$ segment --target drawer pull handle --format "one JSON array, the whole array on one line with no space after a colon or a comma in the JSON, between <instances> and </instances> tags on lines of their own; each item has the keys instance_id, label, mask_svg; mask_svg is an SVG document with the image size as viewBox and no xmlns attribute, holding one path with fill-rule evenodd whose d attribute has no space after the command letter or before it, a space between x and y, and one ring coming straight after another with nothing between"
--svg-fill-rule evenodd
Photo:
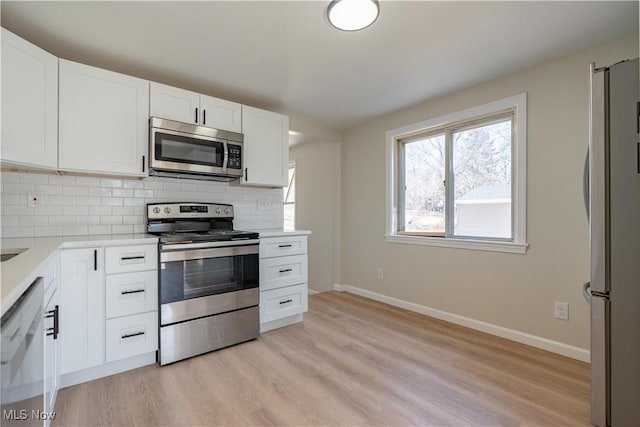
<instances>
[{"instance_id":1,"label":"drawer pull handle","mask_svg":"<svg viewBox=\"0 0 640 427\"><path fill-rule=\"evenodd\" d=\"M122 256L120 259L124 261L144 259L146 257L143 255L137 255L135 256Z\"/></svg>"},{"instance_id":2,"label":"drawer pull handle","mask_svg":"<svg viewBox=\"0 0 640 427\"><path fill-rule=\"evenodd\" d=\"M279 270L279 273L291 272L292 270L292 268L288 268L288 269Z\"/></svg>"},{"instance_id":3,"label":"drawer pull handle","mask_svg":"<svg viewBox=\"0 0 640 427\"><path fill-rule=\"evenodd\" d=\"M279 248L288 248L292 247L292 244L282 244L284 245L279 245Z\"/></svg>"},{"instance_id":4,"label":"drawer pull handle","mask_svg":"<svg viewBox=\"0 0 640 427\"><path fill-rule=\"evenodd\" d=\"M142 331L140 332L138 332L124 335L120 338L125 339L137 336L143 335L146 333Z\"/></svg>"},{"instance_id":5,"label":"drawer pull handle","mask_svg":"<svg viewBox=\"0 0 640 427\"><path fill-rule=\"evenodd\" d=\"M286 304L294 301L291 299L286 299L288 300L280 301L279 304L283 305L281 304Z\"/></svg>"},{"instance_id":6,"label":"drawer pull handle","mask_svg":"<svg viewBox=\"0 0 640 427\"><path fill-rule=\"evenodd\" d=\"M140 293L147 291L144 289L139 289L135 290L123 291L120 293L123 295L131 294Z\"/></svg>"},{"instance_id":7,"label":"drawer pull handle","mask_svg":"<svg viewBox=\"0 0 640 427\"><path fill-rule=\"evenodd\" d=\"M59 332L59 306L55 305L54 309L46 312L46 318L53 318L53 327L46 329L46 336L53 336L53 339L57 339Z\"/></svg>"}]
</instances>

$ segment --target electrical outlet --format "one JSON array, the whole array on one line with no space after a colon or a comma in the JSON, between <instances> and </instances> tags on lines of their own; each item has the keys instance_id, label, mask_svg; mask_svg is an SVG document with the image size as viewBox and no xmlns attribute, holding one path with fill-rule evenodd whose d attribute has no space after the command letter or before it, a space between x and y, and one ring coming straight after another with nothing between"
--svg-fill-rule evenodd
<instances>
[{"instance_id":1,"label":"electrical outlet","mask_svg":"<svg viewBox=\"0 0 640 427\"><path fill-rule=\"evenodd\" d=\"M28 207L37 207L40 205L42 196L41 193L37 192L33 192L29 191L27 197L27 203Z\"/></svg>"},{"instance_id":2,"label":"electrical outlet","mask_svg":"<svg viewBox=\"0 0 640 427\"><path fill-rule=\"evenodd\" d=\"M382 269L381 267L377 269L377 276L378 280L383 280L384 278L384 274L383 267Z\"/></svg>"},{"instance_id":3,"label":"electrical outlet","mask_svg":"<svg viewBox=\"0 0 640 427\"><path fill-rule=\"evenodd\" d=\"M568 303L555 301L554 304L554 318L560 319L563 320L569 320L569 307Z\"/></svg>"}]
</instances>

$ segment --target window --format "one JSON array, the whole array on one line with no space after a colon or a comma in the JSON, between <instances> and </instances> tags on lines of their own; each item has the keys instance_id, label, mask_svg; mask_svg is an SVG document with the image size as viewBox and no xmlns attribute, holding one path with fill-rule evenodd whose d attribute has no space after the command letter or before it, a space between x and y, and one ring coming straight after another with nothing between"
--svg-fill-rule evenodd
<instances>
[{"instance_id":1,"label":"window","mask_svg":"<svg viewBox=\"0 0 640 427\"><path fill-rule=\"evenodd\" d=\"M283 193L284 201L284 230L288 231L295 230L295 163L289 163L288 174L288 185L284 189Z\"/></svg>"},{"instance_id":2,"label":"window","mask_svg":"<svg viewBox=\"0 0 640 427\"><path fill-rule=\"evenodd\" d=\"M391 131L387 133L388 169L388 210L387 241L394 242L523 253L526 249L525 231L526 121L526 94L509 98Z\"/></svg>"}]
</instances>

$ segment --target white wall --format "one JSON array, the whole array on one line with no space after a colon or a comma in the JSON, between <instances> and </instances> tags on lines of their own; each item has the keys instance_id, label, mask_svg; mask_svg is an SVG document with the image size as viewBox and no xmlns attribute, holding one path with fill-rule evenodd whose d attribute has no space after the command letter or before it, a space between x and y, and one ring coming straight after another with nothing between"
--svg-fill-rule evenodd
<instances>
[{"instance_id":1,"label":"white wall","mask_svg":"<svg viewBox=\"0 0 640 427\"><path fill-rule=\"evenodd\" d=\"M554 61L538 65L471 88L382 117L346 132L342 146L342 283L469 318L512 329L581 348L589 348L589 309L581 294L581 286L589 278L588 231L582 196L582 170L588 137L588 85L589 63L594 61L600 66L638 56L638 35L634 34L622 39L581 51ZM385 243L385 131L517 94L523 92L528 94L528 170L527 231L529 251L524 255L389 243ZM554 300L570 303L570 321L552 319ZM384 280L377 280L377 267L384 267Z\"/></svg>"},{"instance_id":2,"label":"white wall","mask_svg":"<svg viewBox=\"0 0 640 427\"><path fill-rule=\"evenodd\" d=\"M109 178L2 171L0 178L2 185L1 200L2 204L1 229L3 238L16 237L136 233L145 232L146 204L157 202L207 202L233 204L235 213L235 229L250 229L281 228L283 220L282 188L269 189L234 186L228 183L153 177L142 180ZM28 207L27 197L30 192L37 192L42 196L38 207ZM257 200L269 200L272 207L258 209Z\"/></svg>"},{"instance_id":3,"label":"white wall","mask_svg":"<svg viewBox=\"0 0 640 427\"><path fill-rule=\"evenodd\" d=\"M308 240L309 266L309 289L319 292L332 290L334 283L340 283L340 144L321 141L314 141L291 147L289 152L290 160L295 161L296 169L296 228L312 230Z\"/></svg>"}]
</instances>

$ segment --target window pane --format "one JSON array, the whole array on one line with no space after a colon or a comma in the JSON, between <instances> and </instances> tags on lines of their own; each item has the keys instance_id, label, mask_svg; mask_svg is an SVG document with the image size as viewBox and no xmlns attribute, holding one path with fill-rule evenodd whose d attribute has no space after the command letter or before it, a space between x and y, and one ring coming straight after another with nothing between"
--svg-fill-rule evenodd
<instances>
[{"instance_id":1,"label":"window pane","mask_svg":"<svg viewBox=\"0 0 640 427\"><path fill-rule=\"evenodd\" d=\"M511 138L511 119L452 133L454 188L454 235L475 237L512 238L511 213L511 153L512 149Z\"/></svg>"},{"instance_id":2,"label":"window pane","mask_svg":"<svg viewBox=\"0 0 640 427\"><path fill-rule=\"evenodd\" d=\"M288 171L288 186L283 189L284 207L284 222L283 227L285 231L295 230L295 166L290 163Z\"/></svg>"},{"instance_id":3,"label":"window pane","mask_svg":"<svg viewBox=\"0 0 640 427\"><path fill-rule=\"evenodd\" d=\"M445 189L444 185L445 173L445 136L441 134L404 144L404 222L400 224L401 230L407 232L438 233L445 234Z\"/></svg>"}]
</instances>

